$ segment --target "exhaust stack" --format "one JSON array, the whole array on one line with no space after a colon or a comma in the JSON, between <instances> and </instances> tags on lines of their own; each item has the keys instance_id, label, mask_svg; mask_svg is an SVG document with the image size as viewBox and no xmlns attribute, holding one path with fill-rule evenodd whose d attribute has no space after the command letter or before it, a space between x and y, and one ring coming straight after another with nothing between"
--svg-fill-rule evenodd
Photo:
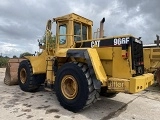
<instances>
[{"instance_id":1,"label":"exhaust stack","mask_svg":"<svg viewBox=\"0 0 160 120\"><path fill-rule=\"evenodd\" d=\"M100 31L99 38L102 38L104 35L104 30L103 30L105 19L104 17L100 22Z\"/></svg>"},{"instance_id":2,"label":"exhaust stack","mask_svg":"<svg viewBox=\"0 0 160 120\"><path fill-rule=\"evenodd\" d=\"M156 35L157 39L157 47L159 47L159 41L160 43L159 39L159 35Z\"/></svg>"}]
</instances>

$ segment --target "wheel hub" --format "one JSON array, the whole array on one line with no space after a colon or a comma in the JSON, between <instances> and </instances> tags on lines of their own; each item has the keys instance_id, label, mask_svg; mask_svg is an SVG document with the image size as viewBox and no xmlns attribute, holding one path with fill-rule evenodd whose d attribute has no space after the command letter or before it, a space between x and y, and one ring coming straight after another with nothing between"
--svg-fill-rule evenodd
<instances>
[{"instance_id":1,"label":"wheel hub","mask_svg":"<svg viewBox=\"0 0 160 120\"><path fill-rule=\"evenodd\" d=\"M78 85L76 80L73 76L69 75L67 75L63 77L61 84L61 89L64 96L68 99L74 99L76 96L78 92Z\"/></svg>"},{"instance_id":2,"label":"wheel hub","mask_svg":"<svg viewBox=\"0 0 160 120\"><path fill-rule=\"evenodd\" d=\"M21 69L20 73L20 77L21 83L25 84L24 83L26 82L27 76L26 70L24 69L25 68Z\"/></svg>"}]
</instances>

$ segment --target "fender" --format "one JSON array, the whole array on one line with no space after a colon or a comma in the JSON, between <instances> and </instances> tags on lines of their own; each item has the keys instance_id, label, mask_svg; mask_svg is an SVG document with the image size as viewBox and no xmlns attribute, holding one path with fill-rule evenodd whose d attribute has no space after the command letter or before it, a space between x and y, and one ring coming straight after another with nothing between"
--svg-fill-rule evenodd
<instances>
[{"instance_id":1,"label":"fender","mask_svg":"<svg viewBox=\"0 0 160 120\"><path fill-rule=\"evenodd\" d=\"M46 73L46 59L48 56L45 50L43 53L42 51L42 54L38 56L25 56L25 58L29 60L31 64L33 70L33 74L37 74Z\"/></svg>"},{"instance_id":2,"label":"fender","mask_svg":"<svg viewBox=\"0 0 160 120\"><path fill-rule=\"evenodd\" d=\"M90 72L93 82L94 86L95 89L99 89L101 88L101 84L104 84L102 85L106 84L107 81L107 77L101 62L98 54L96 49L88 48L86 49L69 49L67 52L67 57L76 57L74 58L78 57L85 58L87 62Z\"/></svg>"}]
</instances>

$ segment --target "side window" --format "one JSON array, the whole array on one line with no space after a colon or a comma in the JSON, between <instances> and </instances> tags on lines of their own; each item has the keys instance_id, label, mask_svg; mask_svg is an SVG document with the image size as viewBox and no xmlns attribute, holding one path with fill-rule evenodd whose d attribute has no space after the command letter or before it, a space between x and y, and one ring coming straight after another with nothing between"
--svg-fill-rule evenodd
<instances>
[{"instance_id":1,"label":"side window","mask_svg":"<svg viewBox=\"0 0 160 120\"><path fill-rule=\"evenodd\" d=\"M77 41L81 40L81 24L77 23L74 23L74 40Z\"/></svg>"},{"instance_id":2,"label":"side window","mask_svg":"<svg viewBox=\"0 0 160 120\"><path fill-rule=\"evenodd\" d=\"M59 44L61 45L66 43L66 40L67 28L66 24L62 25L60 25L59 28Z\"/></svg>"},{"instance_id":3,"label":"side window","mask_svg":"<svg viewBox=\"0 0 160 120\"><path fill-rule=\"evenodd\" d=\"M87 25L80 23L76 23L75 21L74 26L74 40L77 41L83 40L87 40L88 36L87 38L87 32L88 28L87 30L88 26ZM82 27L82 28L81 29L81 27Z\"/></svg>"},{"instance_id":4,"label":"side window","mask_svg":"<svg viewBox=\"0 0 160 120\"><path fill-rule=\"evenodd\" d=\"M83 38L82 37L83 40L87 40L87 27L83 25L82 28L82 36Z\"/></svg>"}]
</instances>

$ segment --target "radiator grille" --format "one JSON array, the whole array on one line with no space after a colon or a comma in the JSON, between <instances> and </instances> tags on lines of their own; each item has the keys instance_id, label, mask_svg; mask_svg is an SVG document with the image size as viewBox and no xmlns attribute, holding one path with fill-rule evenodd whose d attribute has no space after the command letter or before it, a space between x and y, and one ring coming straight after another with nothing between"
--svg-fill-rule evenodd
<instances>
[{"instance_id":1,"label":"radiator grille","mask_svg":"<svg viewBox=\"0 0 160 120\"><path fill-rule=\"evenodd\" d=\"M135 42L135 39L133 38L132 42L131 46L132 44L132 69L136 71L136 74L133 75L135 76L144 74L144 70L143 55L143 48L142 44Z\"/></svg>"}]
</instances>

